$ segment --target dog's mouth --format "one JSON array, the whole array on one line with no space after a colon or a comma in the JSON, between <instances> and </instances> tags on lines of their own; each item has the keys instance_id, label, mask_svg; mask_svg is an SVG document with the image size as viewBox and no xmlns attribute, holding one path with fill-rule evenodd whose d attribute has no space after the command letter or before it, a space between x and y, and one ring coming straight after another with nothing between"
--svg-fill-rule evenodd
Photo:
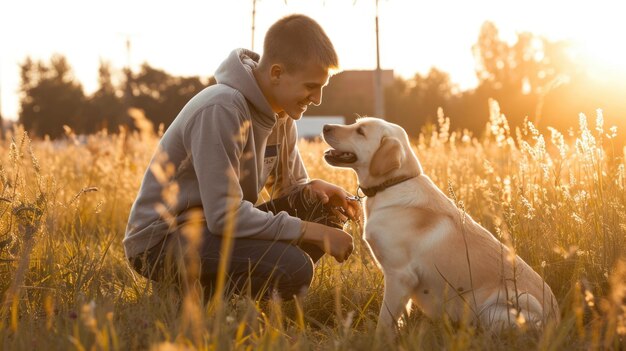
<instances>
[{"instance_id":1,"label":"dog's mouth","mask_svg":"<svg viewBox=\"0 0 626 351\"><path fill-rule=\"evenodd\" d=\"M353 163L357 161L357 157L355 153L344 151L337 150L332 148L325 151L324 155L324 159L330 164L334 165L335 164L349 164Z\"/></svg>"}]
</instances>

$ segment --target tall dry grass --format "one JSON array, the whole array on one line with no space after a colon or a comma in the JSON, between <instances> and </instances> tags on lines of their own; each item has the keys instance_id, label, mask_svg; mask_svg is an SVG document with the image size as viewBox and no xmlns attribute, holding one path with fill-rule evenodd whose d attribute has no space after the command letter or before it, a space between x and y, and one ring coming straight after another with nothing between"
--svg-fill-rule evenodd
<instances>
[{"instance_id":1,"label":"tall dry grass","mask_svg":"<svg viewBox=\"0 0 626 351\"><path fill-rule=\"evenodd\" d=\"M58 349L97 350L153 349L158 350L251 350L306 350L435 349L466 350L551 349L555 350L622 349L626 348L626 208L625 151L613 148L617 132L604 126L601 112L591 120L581 115L578 129L568 134L551 129L549 135L542 134L529 122L520 130L511 130L495 102L491 102L491 119L482 138L450 130L450 122L441 112L437 125L429 127L413 144L427 174L459 204L463 209L510 246L547 280L558 298L562 311L562 324L539 333L517 329L494 337L465 324L455 325L448 320L428 320L417 311L407 318L395 344L377 338L374 330L382 293L382 276L360 239L350 260L340 265L328 257L319 262L311 289L304 301L283 303L277 301L259 302L244 297L228 296L216 298L203 306L201 293L191 288L182 293L171 287L152 284L133 272L124 257L122 244L127 215L159 136L146 132L101 133L85 137L74 135L70 129L64 141L32 140L19 128L9 132L0 147L0 350ZM299 146L311 177L325 179L356 191L356 177L350 171L331 169L321 159L323 143L302 141ZM349 222L345 229L360 238L359 226Z\"/></svg>"}]
</instances>

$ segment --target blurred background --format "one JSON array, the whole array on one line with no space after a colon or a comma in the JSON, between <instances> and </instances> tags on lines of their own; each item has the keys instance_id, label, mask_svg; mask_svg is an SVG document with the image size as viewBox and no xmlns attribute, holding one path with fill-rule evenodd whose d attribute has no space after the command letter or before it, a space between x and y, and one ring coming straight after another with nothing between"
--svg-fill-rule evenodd
<instances>
[{"instance_id":1,"label":"blurred background","mask_svg":"<svg viewBox=\"0 0 626 351\"><path fill-rule=\"evenodd\" d=\"M52 1L25 0L0 3L0 113L3 129L18 121L34 136L63 137L63 124L84 135L106 128L114 132L122 125L135 128L128 108L140 108L155 127L168 126L188 99L213 82L212 73L233 48L244 47L262 53L263 36L270 25L284 15L301 12L319 21L337 48L343 71L331 78L321 106L308 108L301 135L316 136L323 121L351 123L357 116L379 116L403 126L413 137L437 123L437 112L440 107L454 130L466 129L474 135L481 135L489 118L489 98L496 99L513 129L528 119L541 131L551 126L565 132L578 127L580 112L594 119L601 108L605 126L626 129L626 26L619 1L525 0L430 1L408 0L280 0L81 1L68 0Z\"/></svg>"}]
</instances>

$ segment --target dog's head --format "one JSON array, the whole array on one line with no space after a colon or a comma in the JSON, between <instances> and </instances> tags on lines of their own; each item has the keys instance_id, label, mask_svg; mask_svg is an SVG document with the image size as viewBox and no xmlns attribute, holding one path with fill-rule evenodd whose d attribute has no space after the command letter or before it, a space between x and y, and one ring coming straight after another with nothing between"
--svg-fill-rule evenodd
<instances>
[{"instance_id":1,"label":"dog's head","mask_svg":"<svg viewBox=\"0 0 626 351\"><path fill-rule=\"evenodd\" d=\"M412 176L421 174L422 170L417 158L411 149L407 135L403 128L395 124L387 122L378 118L367 117L358 119L353 125L324 125L323 130L324 141L332 148L325 152L324 157L326 162L331 165L337 167L351 168L355 170L362 185L369 186L378 183L382 180L398 176Z\"/></svg>"}]
</instances>

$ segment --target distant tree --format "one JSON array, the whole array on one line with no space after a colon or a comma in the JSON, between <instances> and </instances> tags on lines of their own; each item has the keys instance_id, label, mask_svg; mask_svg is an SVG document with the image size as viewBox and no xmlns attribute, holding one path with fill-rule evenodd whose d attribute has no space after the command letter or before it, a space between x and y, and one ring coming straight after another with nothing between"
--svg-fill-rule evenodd
<instances>
[{"instance_id":1,"label":"distant tree","mask_svg":"<svg viewBox=\"0 0 626 351\"><path fill-rule=\"evenodd\" d=\"M69 64L63 55L53 55L49 64L39 61L34 61L28 56L20 66L21 70L20 101L21 107L19 117L19 121L32 133L39 136L48 135L53 139L64 134L63 125L67 125L80 132L81 126L80 115L84 106L85 98L81 84L75 81Z\"/></svg>"},{"instance_id":2,"label":"distant tree","mask_svg":"<svg viewBox=\"0 0 626 351\"><path fill-rule=\"evenodd\" d=\"M85 122L84 129L85 133L92 133L105 128L111 131L117 130L118 126L131 123L123 100L123 92L113 84L110 63L101 60L99 70L99 87L97 91L88 98L83 120Z\"/></svg>"},{"instance_id":3,"label":"distant tree","mask_svg":"<svg viewBox=\"0 0 626 351\"><path fill-rule=\"evenodd\" d=\"M509 48L506 42L502 41L499 37L499 33L494 23L487 21L482 25L477 43L472 47L477 63L476 62L477 69L476 73L481 85L489 86L494 89L500 89L508 82L510 78L508 73L510 68L508 59L509 53Z\"/></svg>"},{"instance_id":4,"label":"distant tree","mask_svg":"<svg viewBox=\"0 0 626 351\"><path fill-rule=\"evenodd\" d=\"M391 85L386 88L384 92L385 111L389 121L402 125L407 131L410 134L415 131L414 125L418 124L417 118L417 97L411 87L411 80L406 80L400 77L395 77Z\"/></svg>"},{"instance_id":5,"label":"distant tree","mask_svg":"<svg viewBox=\"0 0 626 351\"><path fill-rule=\"evenodd\" d=\"M414 90L418 90L422 104L418 107L421 109L420 114L431 120L436 120L437 114L437 110L439 107L446 108L450 99L452 96L453 86L450 80L449 74L435 68L431 68L426 77L416 76Z\"/></svg>"},{"instance_id":6,"label":"distant tree","mask_svg":"<svg viewBox=\"0 0 626 351\"><path fill-rule=\"evenodd\" d=\"M544 38L527 32L518 33L516 42L511 45L500 39L498 30L492 22L485 22L481 28L478 40L473 49L477 64L476 74L479 80L479 85L477 89L464 95L464 104L474 106L469 111L479 115L481 119L486 120L488 113L487 99L492 98L497 99L512 125L518 125L527 117L537 124L541 122L545 100L550 92L577 74L577 67L568 54L569 44L565 42L551 42ZM481 106L476 105L479 101Z\"/></svg>"},{"instance_id":7,"label":"distant tree","mask_svg":"<svg viewBox=\"0 0 626 351\"><path fill-rule=\"evenodd\" d=\"M388 119L393 122L402 125L410 135L417 135L423 125L429 122L434 123L437 117L437 109L440 107L447 109L453 96L453 91L454 87L451 82L448 74L435 68L432 68L425 77L417 73L412 79L406 81L397 77L393 84L386 89L385 94L385 108L387 112Z\"/></svg>"},{"instance_id":8,"label":"distant tree","mask_svg":"<svg viewBox=\"0 0 626 351\"><path fill-rule=\"evenodd\" d=\"M208 85L201 81L199 77L177 77L169 74L162 70L156 69L144 62L139 73L131 76L131 79L128 85L131 95L130 104L135 107L142 109L148 118L153 122L156 128L161 123L168 127L183 107L190 99ZM214 80L208 83L210 84L214 83Z\"/></svg>"}]
</instances>

